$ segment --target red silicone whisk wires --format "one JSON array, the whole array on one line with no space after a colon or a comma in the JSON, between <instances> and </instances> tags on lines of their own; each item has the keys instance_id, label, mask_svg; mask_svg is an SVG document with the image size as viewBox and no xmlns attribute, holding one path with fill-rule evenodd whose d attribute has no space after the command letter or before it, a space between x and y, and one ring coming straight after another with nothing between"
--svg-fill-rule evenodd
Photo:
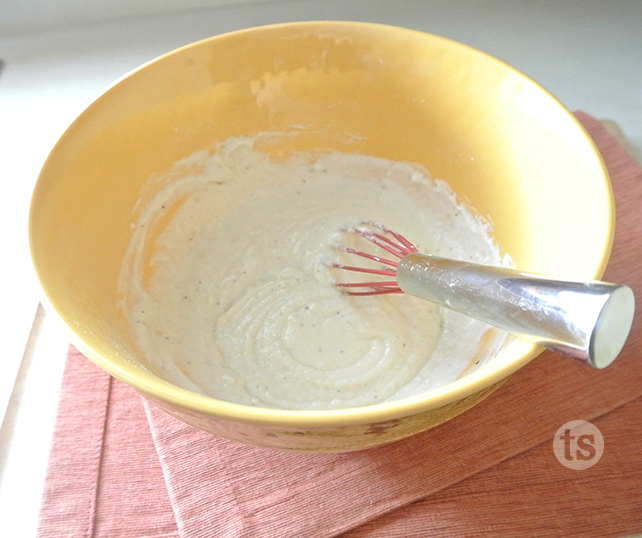
<instances>
[{"instance_id":1,"label":"red silicone whisk wires","mask_svg":"<svg viewBox=\"0 0 642 538\"><path fill-rule=\"evenodd\" d=\"M393 269L381 268L379 269L347 265L333 262L332 266L338 269L384 276L395 278L398 262L394 258L400 260L409 254L419 252L412 243L400 234L376 222L370 221L363 221L359 226L346 228L346 232L358 235L392 255L393 259L372 254L342 245L334 246L338 250L380 263ZM336 282L335 287L343 288L346 295L360 296L377 295L393 293L403 293L395 280L386 281L364 282Z\"/></svg>"}]
</instances>

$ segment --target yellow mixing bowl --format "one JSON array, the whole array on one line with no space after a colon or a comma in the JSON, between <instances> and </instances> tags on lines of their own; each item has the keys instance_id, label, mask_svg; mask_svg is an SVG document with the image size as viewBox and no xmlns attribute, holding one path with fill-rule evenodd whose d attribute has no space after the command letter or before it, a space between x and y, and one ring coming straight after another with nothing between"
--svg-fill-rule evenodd
<instances>
[{"instance_id":1,"label":"yellow mixing bowl","mask_svg":"<svg viewBox=\"0 0 642 538\"><path fill-rule=\"evenodd\" d=\"M418 163L450 184L459 197L492 222L497 243L519 269L581 280L601 277L610 252L614 223L614 210L609 178L596 148L573 116L545 90L511 67L483 53L444 38L400 28L349 22L314 22L266 26L214 37L166 54L124 77L87 108L62 136L44 165L33 195L30 218L30 239L33 262L50 312L58 315L69 330L71 341L95 363L179 419L217 435L262 446L307 450L350 450L366 448L406 437L452 418L481 400L509 375L541 352L540 347L518 340L487 366L446 386L412 398L361 408L327 411L291 411L255 408L222 402L178 388L153 374L135 345L118 302L117 284L120 266L132 233L133 211L143 184L152 176L169 170L176 161L226 138L268 131L304 131L290 143L299 149L326 148Z\"/></svg>"}]
</instances>

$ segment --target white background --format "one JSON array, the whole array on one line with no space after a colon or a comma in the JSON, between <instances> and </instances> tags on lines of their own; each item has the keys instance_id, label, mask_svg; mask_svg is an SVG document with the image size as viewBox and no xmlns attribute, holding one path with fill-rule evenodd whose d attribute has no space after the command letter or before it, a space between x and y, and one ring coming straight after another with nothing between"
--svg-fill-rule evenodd
<instances>
[{"instance_id":1,"label":"white background","mask_svg":"<svg viewBox=\"0 0 642 538\"><path fill-rule=\"evenodd\" d=\"M42 163L65 127L110 83L138 65L179 46L231 30L277 22L324 19L369 21L403 26L449 37L490 53L520 69L547 88L572 110L582 109L599 118L615 121L638 152L642 155L642 1L554 0L503 1L497 0L285 0L281 1L217 0L0 0L0 58L5 63L0 75L0 227L2 251L0 290L0 418L5 416L0 431L0 536L15 538L35 536L35 526L66 346L64 334L41 312L35 317L39 296L30 268L26 238L26 221L30 194Z\"/></svg>"}]
</instances>

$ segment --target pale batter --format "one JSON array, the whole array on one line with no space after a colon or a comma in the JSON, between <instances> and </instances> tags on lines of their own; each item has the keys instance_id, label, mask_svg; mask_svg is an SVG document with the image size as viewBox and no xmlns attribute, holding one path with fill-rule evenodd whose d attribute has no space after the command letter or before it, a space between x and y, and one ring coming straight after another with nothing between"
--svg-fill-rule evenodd
<instances>
[{"instance_id":1,"label":"pale batter","mask_svg":"<svg viewBox=\"0 0 642 538\"><path fill-rule=\"evenodd\" d=\"M141 198L131 243L120 275L122 303L139 347L156 373L174 384L225 401L256 406L295 409L330 409L362 406L393 400L441 386L458 378L471 365L494 356L505 336L480 323L409 296L348 297L332 286L334 280L356 279L328 266L341 258L332 245L351 240L341 229L364 220L377 220L407 236L422 252L496 265L502 262L485 223L460 205L445 183L432 181L419 166L361 155L333 153L320 154L298 153L277 161L255 147L265 136L231 139L209 151L205 150L177 163L169 174L153 180Z\"/></svg>"}]
</instances>

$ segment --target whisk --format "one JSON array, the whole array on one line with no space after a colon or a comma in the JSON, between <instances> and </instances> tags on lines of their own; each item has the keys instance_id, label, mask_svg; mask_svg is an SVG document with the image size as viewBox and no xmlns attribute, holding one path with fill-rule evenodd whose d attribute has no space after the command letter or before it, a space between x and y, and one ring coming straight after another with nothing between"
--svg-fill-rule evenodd
<instances>
[{"instance_id":1,"label":"whisk","mask_svg":"<svg viewBox=\"0 0 642 538\"><path fill-rule=\"evenodd\" d=\"M336 245L337 250L377 263L377 267L373 268L333 263L334 268L388 278L369 282L338 282L334 284L351 296L366 296L396 293L406 293L448 308L520 336L559 353L582 360L597 368L603 368L611 364L620 352L630 332L635 308L634 294L628 286L597 281L577 282L557 279L547 276L522 272L512 269L465 262L420 253L414 245L400 234L376 222L368 221L344 230L360 237L382 249L387 254L377 255L343 245Z\"/></svg>"}]
</instances>

